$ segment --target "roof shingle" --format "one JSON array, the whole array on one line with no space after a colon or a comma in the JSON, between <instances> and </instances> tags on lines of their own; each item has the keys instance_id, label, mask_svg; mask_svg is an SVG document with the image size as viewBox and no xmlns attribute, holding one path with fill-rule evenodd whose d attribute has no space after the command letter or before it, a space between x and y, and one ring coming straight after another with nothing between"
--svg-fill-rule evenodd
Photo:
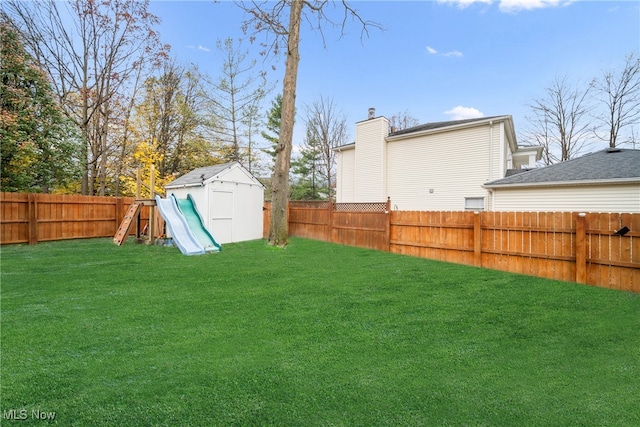
<instances>
[{"instance_id":1,"label":"roof shingle","mask_svg":"<svg viewBox=\"0 0 640 427\"><path fill-rule=\"evenodd\" d=\"M544 167L531 170L486 183L484 186L488 188L494 187L528 185L547 185L559 183L605 181L625 180L640 181L640 150L613 148L588 154L578 158Z\"/></svg>"},{"instance_id":2,"label":"roof shingle","mask_svg":"<svg viewBox=\"0 0 640 427\"><path fill-rule=\"evenodd\" d=\"M484 121L492 119L496 119L505 116L494 116L490 117L485 117L469 119L458 120L452 121L436 122L428 123L392 132L389 136L394 136L417 132L437 129L460 125L473 122Z\"/></svg>"},{"instance_id":3,"label":"roof shingle","mask_svg":"<svg viewBox=\"0 0 640 427\"><path fill-rule=\"evenodd\" d=\"M187 185L203 184L204 182L220 173L231 166L236 162L231 162L222 164L211 166L197 168L189 172L164 186L167 187L175 187Z\"/></svg>"}]
</instances>

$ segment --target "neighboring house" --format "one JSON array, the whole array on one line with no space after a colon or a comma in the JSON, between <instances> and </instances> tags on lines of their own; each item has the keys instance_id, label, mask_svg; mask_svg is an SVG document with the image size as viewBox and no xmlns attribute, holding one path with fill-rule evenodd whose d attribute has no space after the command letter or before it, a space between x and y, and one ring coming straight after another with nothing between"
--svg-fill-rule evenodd
<instances>
[{"instance_id":1,"label":"neighboring house","mask_svg":"<svg viewBox=\"0 0 640 427\"><path fill-rule=\"evenodd\" d=\"M392 208L396 210L479 210L492 208L491 193L481 186L486 182L504 177L508 169L518 169L522 167L534 167L541 154L541 147L518 147L512 117L507 115L475 119L430 123L398 131L390 129L388 120L384 117L375 117L375 110L369 109L369 119L356 124L356 143L335 148L337 160L336 202L367 202L384 201L390 196Z\"/></svg>"},{"instance_id":2,"label":"neighboring house","mask_svg":"<svg viewBox=\"0 0 640 427\"><path fill-rule=\"evenodd\" d=\"M640 150L609 148L574 159L545 167L516 174L486 183L483 187L493 193L492 197L494 210L511 211L560 211L609 212L621 213L640 212Z\"/></svg>"},{"instance_id":3,"label":"neighboring house","mask_svg":"<svg viewBox=\"0 0 640 427\"><path fill-rule=\"evenodd\" d=\"M165 186L165 190L168 196L173 193L177 198L186 199L189 194L193 199L206 227L218 243L225 243L259 239L263 237L263 223L264 185L237 161L213 166L197 168L178 178Z\"/></svg>"}]
</instances>

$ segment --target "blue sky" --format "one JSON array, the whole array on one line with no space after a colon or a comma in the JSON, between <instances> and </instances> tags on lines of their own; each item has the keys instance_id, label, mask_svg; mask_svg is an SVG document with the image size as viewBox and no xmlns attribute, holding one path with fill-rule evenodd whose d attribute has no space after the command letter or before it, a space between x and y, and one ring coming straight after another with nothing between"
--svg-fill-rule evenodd
<instances>
[{"instance_id":1,"label":"blue sky","mask_svg":"<svg viewBox=\"0 0 640 427\"><path fill-rule=\"evenodd\" d=\"M586 84L607 70L622 68L626 55L640 48L640 1L493 0L453 0L445 1L350 1L364 19L382 24L384 30L370 29L368 37L360 38L360 28L356 22L348 26L346 35L340 38L339 30L328 28L324 40L307 25L302 27L297 99L298 118L293 144L300 144L304 130L301 116L305 106L320 96L331 98L346 117L353 139L355 122L366 119L368 107L375 107L377 115L391 116L406 111L421 123L465 118L508 114L513 116L517 134L527 129L528 105L534 98L542 98L555 77L567 76L572 84ZM222 59L215 46L218 39L242 37L243 12L232 1L152 1L150 10L162 19L160 31L163 42L172 45L172 54L181 64L193 63L214 78L220 74ZM279 81L269 100L280 90L284 69L282 57L265 63L257 54L259 48L246 42L246 46L258 59L258 67L268 70L270 79Z\"/></svg>"}]
</instances>

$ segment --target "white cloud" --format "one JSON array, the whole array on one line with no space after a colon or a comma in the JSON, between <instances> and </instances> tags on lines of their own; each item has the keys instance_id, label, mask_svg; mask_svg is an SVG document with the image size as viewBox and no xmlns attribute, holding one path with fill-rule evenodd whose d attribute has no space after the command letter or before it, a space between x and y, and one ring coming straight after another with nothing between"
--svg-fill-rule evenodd
<instances>
[{"instance_id":1,"label":"white cloud","mask_svg":"<svg viewBox=\"0 0 640 427\"><path fill-rule=\"evenodd\" d=\"M484 117L484 114L475 108L469 107L460 106L456 106L450 110L446 111L445 114L451 116L451 120L460 120Z\"/></svg>"},{"instance_id":2,"label":"white cloud","mask_svg":"<svg viewBox=\"0 0 640 427\"><path fill-rule=\"evenodd\" d=\"M510 13L525 10L532 10L536 9L569 5L577 0L495 0L499 5L500 11ZM494 0L438 0L439 3L444 3L454 5L462 9L464 9L474 4L483 4L490 5L494 3Z\"/></svg>"},{"instance_id":3,"label":"white cloud","mask_svg":"<svg viewBox=\"0 0 640 427\"><path fill-rule=\"evenodd\" d=\"M529 10L569 5L574 0L501 0L500 2L499 9L504 12L516 12L522 10Z\"/></svg>"},{"instance_id":4,"label":"white cloud","mask_svg":"<svg viewBox=\"0 0 640 427\"><path fill-rule=\"evenodd\" d=\"M444 56L451 57L461 57L463 56L461 52L457 51L454 50L443 54Z\"/></svg>"},{"instance_id":5,"label":"white cloud","mask_svg":"<svg viewBox=\"0 0 640 427\"><path fill-rule=\"evenodd\" d=\"M192 50L197 50L205 52L210 52L210 48L200 45L196 46L192 45L188 45L187 48L187 49Z\"/></svg>"},{"instance_id":6,"label":"white cloud","mask_svg":"<svg viewBox=\"0 0 640 427\"><path fill-rule=\"evenodd\" d=\"M451 51L443 53L439 53L436 49L430 46L426 46L426 49L427 53L434 55L439 55L447 57L462 57L463 55L462 53L456 50Z\"/></svg>"},{"instance_id":7,"label":"white cloud","mask_svg":"<svg viewBox=\"0 0 640 427\"><path fill-rule=\"evenodd\" d=\"M443 3L452 4L458 6L458 7L463 9L468 7L473 4L477 3L488 4L492 4L493 0L438 0L439 3Z\"/></svg>"}]
</instances>

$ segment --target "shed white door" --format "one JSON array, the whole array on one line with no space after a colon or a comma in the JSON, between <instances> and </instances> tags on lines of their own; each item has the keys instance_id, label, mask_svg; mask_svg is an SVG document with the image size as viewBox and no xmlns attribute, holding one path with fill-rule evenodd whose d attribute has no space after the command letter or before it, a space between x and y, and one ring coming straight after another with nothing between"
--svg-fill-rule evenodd
<instances>
[{"instance_id":1,"label":"shed white door","mask_svg":"<svg viewBox=\"0 0 640 427\"><path fill-rule=\"evenodd\" d=\"M219 243L228 243L233 241L233 223L234 201L234 193L226 191L218 191L212 189L209 200L210 205L209 209L211 221L210 228L214 238Z\"/></svg>"}]
</instances>

